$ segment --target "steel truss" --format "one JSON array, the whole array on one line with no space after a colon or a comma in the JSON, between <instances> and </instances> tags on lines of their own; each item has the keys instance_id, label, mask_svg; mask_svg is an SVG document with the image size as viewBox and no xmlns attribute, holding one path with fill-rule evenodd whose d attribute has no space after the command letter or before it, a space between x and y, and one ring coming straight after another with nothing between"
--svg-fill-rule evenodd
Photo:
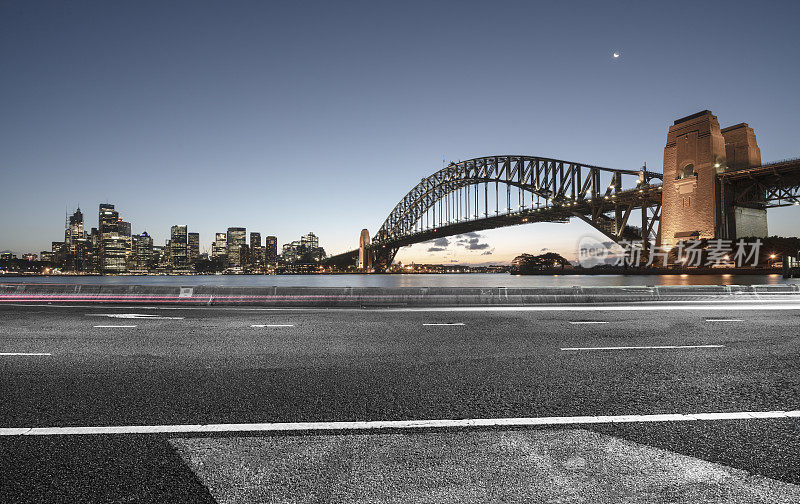
<instances>
[{"instance_id":1,"label":"steel truss","mask_svg":"<svg viewBox=\"0 0 800 504\"><path fill-rule=\"evenodd\" d=\"M453 163L421 181L396 205L374 237L371 244L377 267L384 268L390 265L399 247L450 235L536 221L565 222L572 217L580 218L614 241L641 240L645 249L658 239L661 202L661 185L650 183L655 179L661 179L661 174L645 170L619 170L554 159L531 156L506 155L484 157ZM641 227L637 228L629 224L633 210L641 210ZM512 206L513 195L518 199Z\"/></svg>"}]
</instances>

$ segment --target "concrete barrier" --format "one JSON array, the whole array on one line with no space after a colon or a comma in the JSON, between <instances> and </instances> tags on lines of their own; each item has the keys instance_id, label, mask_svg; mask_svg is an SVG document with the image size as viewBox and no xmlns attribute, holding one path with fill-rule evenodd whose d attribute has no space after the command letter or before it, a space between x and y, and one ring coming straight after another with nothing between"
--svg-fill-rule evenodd
<instances>
[{"instance_id":1,"label":"concrete barrier","mask_svg":"<svg viewBox=\"0 0 800 504\"><path fill-rule=\"evenodd\" d=\"M742 286L685 286L555 287L514 288L510 287L479 288L475 287L384 288L374 287L355 288L351 287L239 287L195 286L191 287L128 285L1 283L0 288L0 303L106 304L181 305L239 305L281 307L335 307L358 308L387 307L466 306L518 306L552 304L624 304L671 301L692 302L719 300L785 300L800 301L800 286L795 284Z\"/></svg>"}]
</instances>

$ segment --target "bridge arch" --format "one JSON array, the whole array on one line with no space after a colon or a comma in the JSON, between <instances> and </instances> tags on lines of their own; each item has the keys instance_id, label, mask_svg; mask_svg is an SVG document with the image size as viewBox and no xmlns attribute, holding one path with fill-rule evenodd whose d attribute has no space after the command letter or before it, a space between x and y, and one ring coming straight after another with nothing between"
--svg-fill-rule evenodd
<instances>
[{"instance_id":1,"label":"bridge arch","mask_svg":"<svg viewBox=\"0 0 800 504\"><path fill-rule=\"evenodd\" d=\"M504 155L477 158L448 165L420 182L406 194L394 208L372 239L371 247L375 254L375 268L385 268L391 263L399 247L464 232L538 221L563 221L573 217L579 217L613 240L618 241L624 238L651 241L658 229L654 227L660 208L660 186L652 183L653 179L661 179L661 174L645 170L620 170L536 156ZM627 222L633 208L642 209L642 231L638 235ZM521 203L512 208L510 195L515 188ZM503 212L500 212L500 191L501 184L506 196ZM489 196L489 184L494 186L494 197ZM530 198L530 205L526 205L525 195ZM490 203L494 203L494 209L490 212Z\"/></svg>"}]
</instances>

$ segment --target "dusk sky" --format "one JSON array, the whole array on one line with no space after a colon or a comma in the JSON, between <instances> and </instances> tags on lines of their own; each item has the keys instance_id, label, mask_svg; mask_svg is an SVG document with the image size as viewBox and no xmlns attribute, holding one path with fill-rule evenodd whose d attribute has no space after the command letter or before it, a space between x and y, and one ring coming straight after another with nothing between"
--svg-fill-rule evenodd
<instances>
[{"instance_id":1,"label":"dusk sky","mask_svg":"<svg viewBox=\"0 0 800 504\"><path fill-rule=\"evenodd\" d=\"M355 249L361 228L375 232L398 201L419 181L442 167L442 162L498 154L530 154L625 169L649 168L660 172L668 125L677 118L710 108L723 127L745 121L755 130L764 162L800 156L800 43L797 38L800 2L597 2L478 2L72 1L0 1L0 250L37 253L63 237L64 213L81 205L88 227L97 226L98 203L112 202L137 233L147 231L162 245L172 224L186 224L201 235L201 250L208 250L214 234L239 225L288 243L313 230L329 254ZM484 232L473 251L451 239L444 251L428 253L429 243L402 250L398 261L496 263L545 248L573 257L579 237L600 234L576 220L569 224L536 224ZM800 209L770 209L769 234L799 235Z\"/></svg>"}]
</instances>

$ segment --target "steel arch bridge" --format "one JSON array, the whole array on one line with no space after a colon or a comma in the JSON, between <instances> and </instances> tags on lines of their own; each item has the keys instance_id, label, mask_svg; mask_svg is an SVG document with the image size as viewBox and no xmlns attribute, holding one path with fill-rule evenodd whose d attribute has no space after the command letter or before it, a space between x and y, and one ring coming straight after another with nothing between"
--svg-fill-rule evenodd
<instances>
[{"instance_id":1,"label":"steel arch bridge","mask_svg":"<svg viewBox=\"0 0 800 504\"><path fill-rule=\"evenodd\" d=\"M482 157L450 164L424 179L407 193L394 208L367 246L361 257L369 256L376 270L383 270L390 265L400 247L448 236L489 229L533 222L565 222L574 216L590 224L612 240L640 240L646 249L657 239L661 200L660 174L646 170L622 170L535 156L516 155ZM351 262L358 250L329 258L331 264ZM641 210L641 228L628 225L633 210Z\"/></svg>"}]
</instances>

